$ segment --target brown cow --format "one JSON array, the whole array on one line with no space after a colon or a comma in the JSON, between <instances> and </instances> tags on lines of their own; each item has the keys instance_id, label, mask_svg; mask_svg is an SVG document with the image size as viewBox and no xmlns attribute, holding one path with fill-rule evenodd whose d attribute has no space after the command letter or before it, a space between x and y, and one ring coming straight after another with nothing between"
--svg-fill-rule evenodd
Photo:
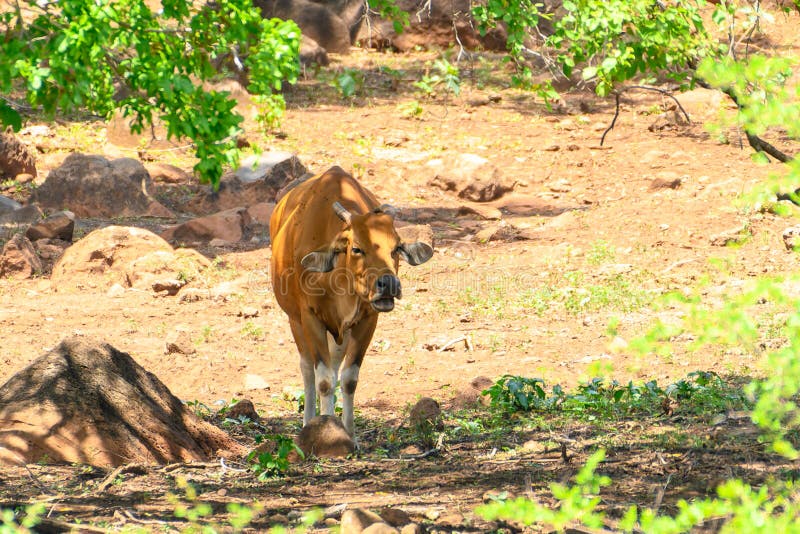
<instances>
[{"instance_id":1,"label":"brown cow","mask_svg":"<svg viewBox=\"0 0 800 534\"><path fill-rule=\"evenodd\" d=\"M320 412L325 415L334 415L334 392L341 367L344 427L354 438L353 403L360 367L375 330L379 312L392 311L395 299L401 298L401 283L397 277L399 258L417 266L432 258L433 249L425 243L402 243L394 227L393 218L382 210L374 196L341 168L333 167L324 173L309 179L288 192L276 206L270 222L272 249L271 263L273 287L278 303L288 315L292 332L300 353L305 395L304 425L314 417L317 392L320 399Z\"/></svg>"}]
</instances>

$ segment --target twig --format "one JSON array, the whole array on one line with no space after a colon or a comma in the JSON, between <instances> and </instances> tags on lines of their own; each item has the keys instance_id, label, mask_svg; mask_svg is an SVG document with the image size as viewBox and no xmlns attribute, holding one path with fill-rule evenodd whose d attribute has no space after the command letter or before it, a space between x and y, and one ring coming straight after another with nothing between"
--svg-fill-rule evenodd
<instances>
[{"instance_id":1,"label":"twig","mask_svg":"<svg viewBox=\"0 0 800 534\"><path fill-rule=\"evenodd\" d=\"M463 341L469 351L473 351L473 346L468 336L462 335L447 342L440 348L436 351L440 353L447 350L456 344Z\"/></svg>"},{"instance_id":2,"label":"twig","mask_svg":"<svg viewBox=\"0 0 800 534\"><path fill-rule=\"evenodd\" d=\"M130 510L125 509L121 510L121 514L133 522L140 524L148 524L169 525L170 523L166 521L153 519L144 519L136 517Z\"/></svg>"},{"instance_id":3,"label":"twig","mask_svg":"<svg viewBox=\"0 0 800 534\"><path fill-rule=\"evenodd\" d=\"M95 493L105 492L111 484L112 485L118 476L125 473L147 474L147 468L142 464L135 463L133 464L128 464L117 467L106 476L95 489Z\"/></svg>"},{"instance_id":4,"label":"twig","mask_svg":"<svg viewBox=\"0 0 800 534\"><path fill-rule=\"evenodd\" d=\"M26 464L23 464L29 475L31 479L38 488L44 493L52 495L54 494L44 486Z\"/></svg>"},{"instance_id":5,"label":"twig","mask_svg":"<svg viewBox=\"0 0 800 534\"><path fill-rule=\"evenodd\" d=\"M663 486L658 488L653 508L653 511L656 515L659 510L663 500L664 495L671 480L672 474L669 474L665 483Z\"/></svg>"},{"instance_id":6,"label":"twig","mask_svg":"<svg viewBox=\"0 0 800 534\"><path fill-rule=\"evenodd\" d=\"M635 85L633 86L628 86L615 93L615 97L616 103L614 116L610 125L604 132L600 141L600 146L603 146L605 137L614 127L620 111L620 98L621 94L629 90L644 90L657 92L670 98L674 101L688 122L691 123L691 119L676 97L669 91L654 87L648 86Z\"/></svg>"}]
</instances>

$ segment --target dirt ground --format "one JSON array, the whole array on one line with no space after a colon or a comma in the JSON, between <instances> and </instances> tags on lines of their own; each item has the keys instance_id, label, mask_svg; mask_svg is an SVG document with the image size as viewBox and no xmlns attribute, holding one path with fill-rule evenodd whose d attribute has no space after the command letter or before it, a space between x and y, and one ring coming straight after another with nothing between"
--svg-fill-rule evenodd
<instances>
[{"instance_id":1,"label":"dirt ground","mask_svg":"<svg viewBox=\"0 0 800 534\"><path fill-rule=\"evenodd\" d=\"M735 291L756 276L795 272L798 257L785 248L781 233L795 221L736 204L740 196L781 169L777 164L756 166L742 132L725 128L721 135L710 134L705 126L733 108L720 93L699 89L678 95L692 122L676 121L673 102L651 92L626 93L615 128L598 144L614 115L613 102L573 89L550 111L525 92L500 87L494 57L462 62L462 95L425 101L406 80L392 90L379 65L405 70L412 81L438 53L420 52L404 56L358 51L332 66L366 69L364 94L343 100L322 74L304 79L287 93L288 107L279 136L261 137L253 129L247 137L262 148L293 151L309 169L319 173L335 163L355 173L382 201L396 205L405 222L430 224L435 232L436 254L425 266L401 268L405 298L394 312L383 316L362 370L356 401L362 454L351 460L312 462L292 467L286 477L260 483L239 464L149 467L118 475L113 485L97 490L107 472L89 467L36 465L0 471L0 505L5 508L45 501L50 517L107 528L138 527L154 531L181 525L166 494L181 494L176 480L187 478L223 521L225 503L258 501L265 508L253 525L258 530L293 521L299 511L342 504L372 508L389 505L402 508L433 530L479 532L498 528L472 513L489 489L551 501L547 483L567 480L598 442L613 446L603 471L615 480L602 499L612 519L630 504L671 508L678 499L707 495L718 481L737 476L757 483L791 466L763 453L746 418L733 415L721 426L701 423L685 431L700 437L700 446L670 440L682 420L664 416L604 433L579 422L556 431L546 426L509 433L499 440L453 440L437 454L414 460L401 452L414 441L390 442L391 430L402 426L409 406L425 395L439 400L451 425L475 394L472 379L510 374L541 378L570 387L601 372L622 382L654 380L665 385L699 369L742 378L759 374L758 354L747 350L689 350L680 342L669 356L636 356L613 338L631 339L645 332L655 319L677 319L678 311L650 304L654 297L675 289L690 291L707 275L706 295ZM0 282L0 378L3 382L66 336L78 333L107 341L159 377L178 397L216 409L235 398L253 400L267 429L296 433L302 419L292 398L302 386L295 347L285 318L271 295L268 272L270 250L262 241L201 251L220 258L216 281L230 281L237 289L231 300L184 302L132 290L114 298L99 290L59 291L46 279ZM459 154L478 154L517 182L515 191L490 204L503 213L500 222L457 213L466 202L428 185L432 175L429 161ZM40 156L39 171L43 175L72 150L135 158L133 150L107 141L103 124L56 125L51 152ZM189 331L198 351L192 355L164 355L165 336L179 326ZM175 221L161 220L79 221L79 234L111 222L157 228ZM152 158L191 169L191 159L184 151L152 149ZM192 195L193 183L158 191L167 205L176 194ZM419 99L424 111L419 119L404 117L400 105ZM572 462L564 463L555 435L569 437ZM493 225L501 228L492 240L481 242L475 234ZM471 341L442 352L436 348L463 335ZM799 148L778 137L770 139L790 153ZM257 307L258 317L244 319L240 310ZM625 444L626 431L644 440ZM618 321L616 334L608 335L610 319Z\"/></svg>"}]
</instances>

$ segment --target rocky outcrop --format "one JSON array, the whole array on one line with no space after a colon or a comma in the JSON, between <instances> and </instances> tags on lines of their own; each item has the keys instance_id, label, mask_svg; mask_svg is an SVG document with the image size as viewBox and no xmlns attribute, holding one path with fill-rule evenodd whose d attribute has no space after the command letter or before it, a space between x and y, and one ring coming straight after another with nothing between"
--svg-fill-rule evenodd
<instances>
[{"instance_id":1,"label":"rocky outcrop","mask_svg":"<svg viewBox=\"0 0 800 534\"><path fill-rule=\"evenodd\" d=\"M32 193L31 201L36 202L46 210L68 209L79 217L114 217L137 216L172 217L172 213L152 197L153 184L148 172L139 161L127 157L109 161L104 157L95 155L71 154L60 167L51 171L44 183Z\"/></svg>"},{"instance_id":2,"label":"rocky outcrop","mask_svg":"<svg viewBox=\"0 0 800 534\"><path fill-rule=\"evenodd\" d=\"M39 462L52 463L79 463L102 467L111 467L136 462L151 464L210 460L218 456L241 456L247 451L219 428L197 418L158 378L138 365L131 356L101 341L74 337L67 339L16 374L0 388L0 463L15 465Z\"/></svg>"}]
</instances>

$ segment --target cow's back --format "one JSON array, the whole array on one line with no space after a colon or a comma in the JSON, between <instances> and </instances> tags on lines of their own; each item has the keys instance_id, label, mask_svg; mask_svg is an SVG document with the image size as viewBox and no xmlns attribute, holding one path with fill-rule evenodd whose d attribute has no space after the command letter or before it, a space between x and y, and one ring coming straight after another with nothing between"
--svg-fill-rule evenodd
<instances>
[{"instance_id":1,"label":"cow's back","mask_svg":"<svg viewBox=\"0 0 800 534\"><path fill-rule=\"evenodd\" d=\"M298 314L304 300L303 293L300 289L301 261L306 254L327 247L342 229L343 224L334 211L333 204L338 201L350 212L362 214L379 207L376 198L340 167L333 167L323 174L313 177L293 188L280 200L271 217L270 230L272 249L271 263L273 290L280 305L290 316Z\"/></svg>"}]
</instances>

